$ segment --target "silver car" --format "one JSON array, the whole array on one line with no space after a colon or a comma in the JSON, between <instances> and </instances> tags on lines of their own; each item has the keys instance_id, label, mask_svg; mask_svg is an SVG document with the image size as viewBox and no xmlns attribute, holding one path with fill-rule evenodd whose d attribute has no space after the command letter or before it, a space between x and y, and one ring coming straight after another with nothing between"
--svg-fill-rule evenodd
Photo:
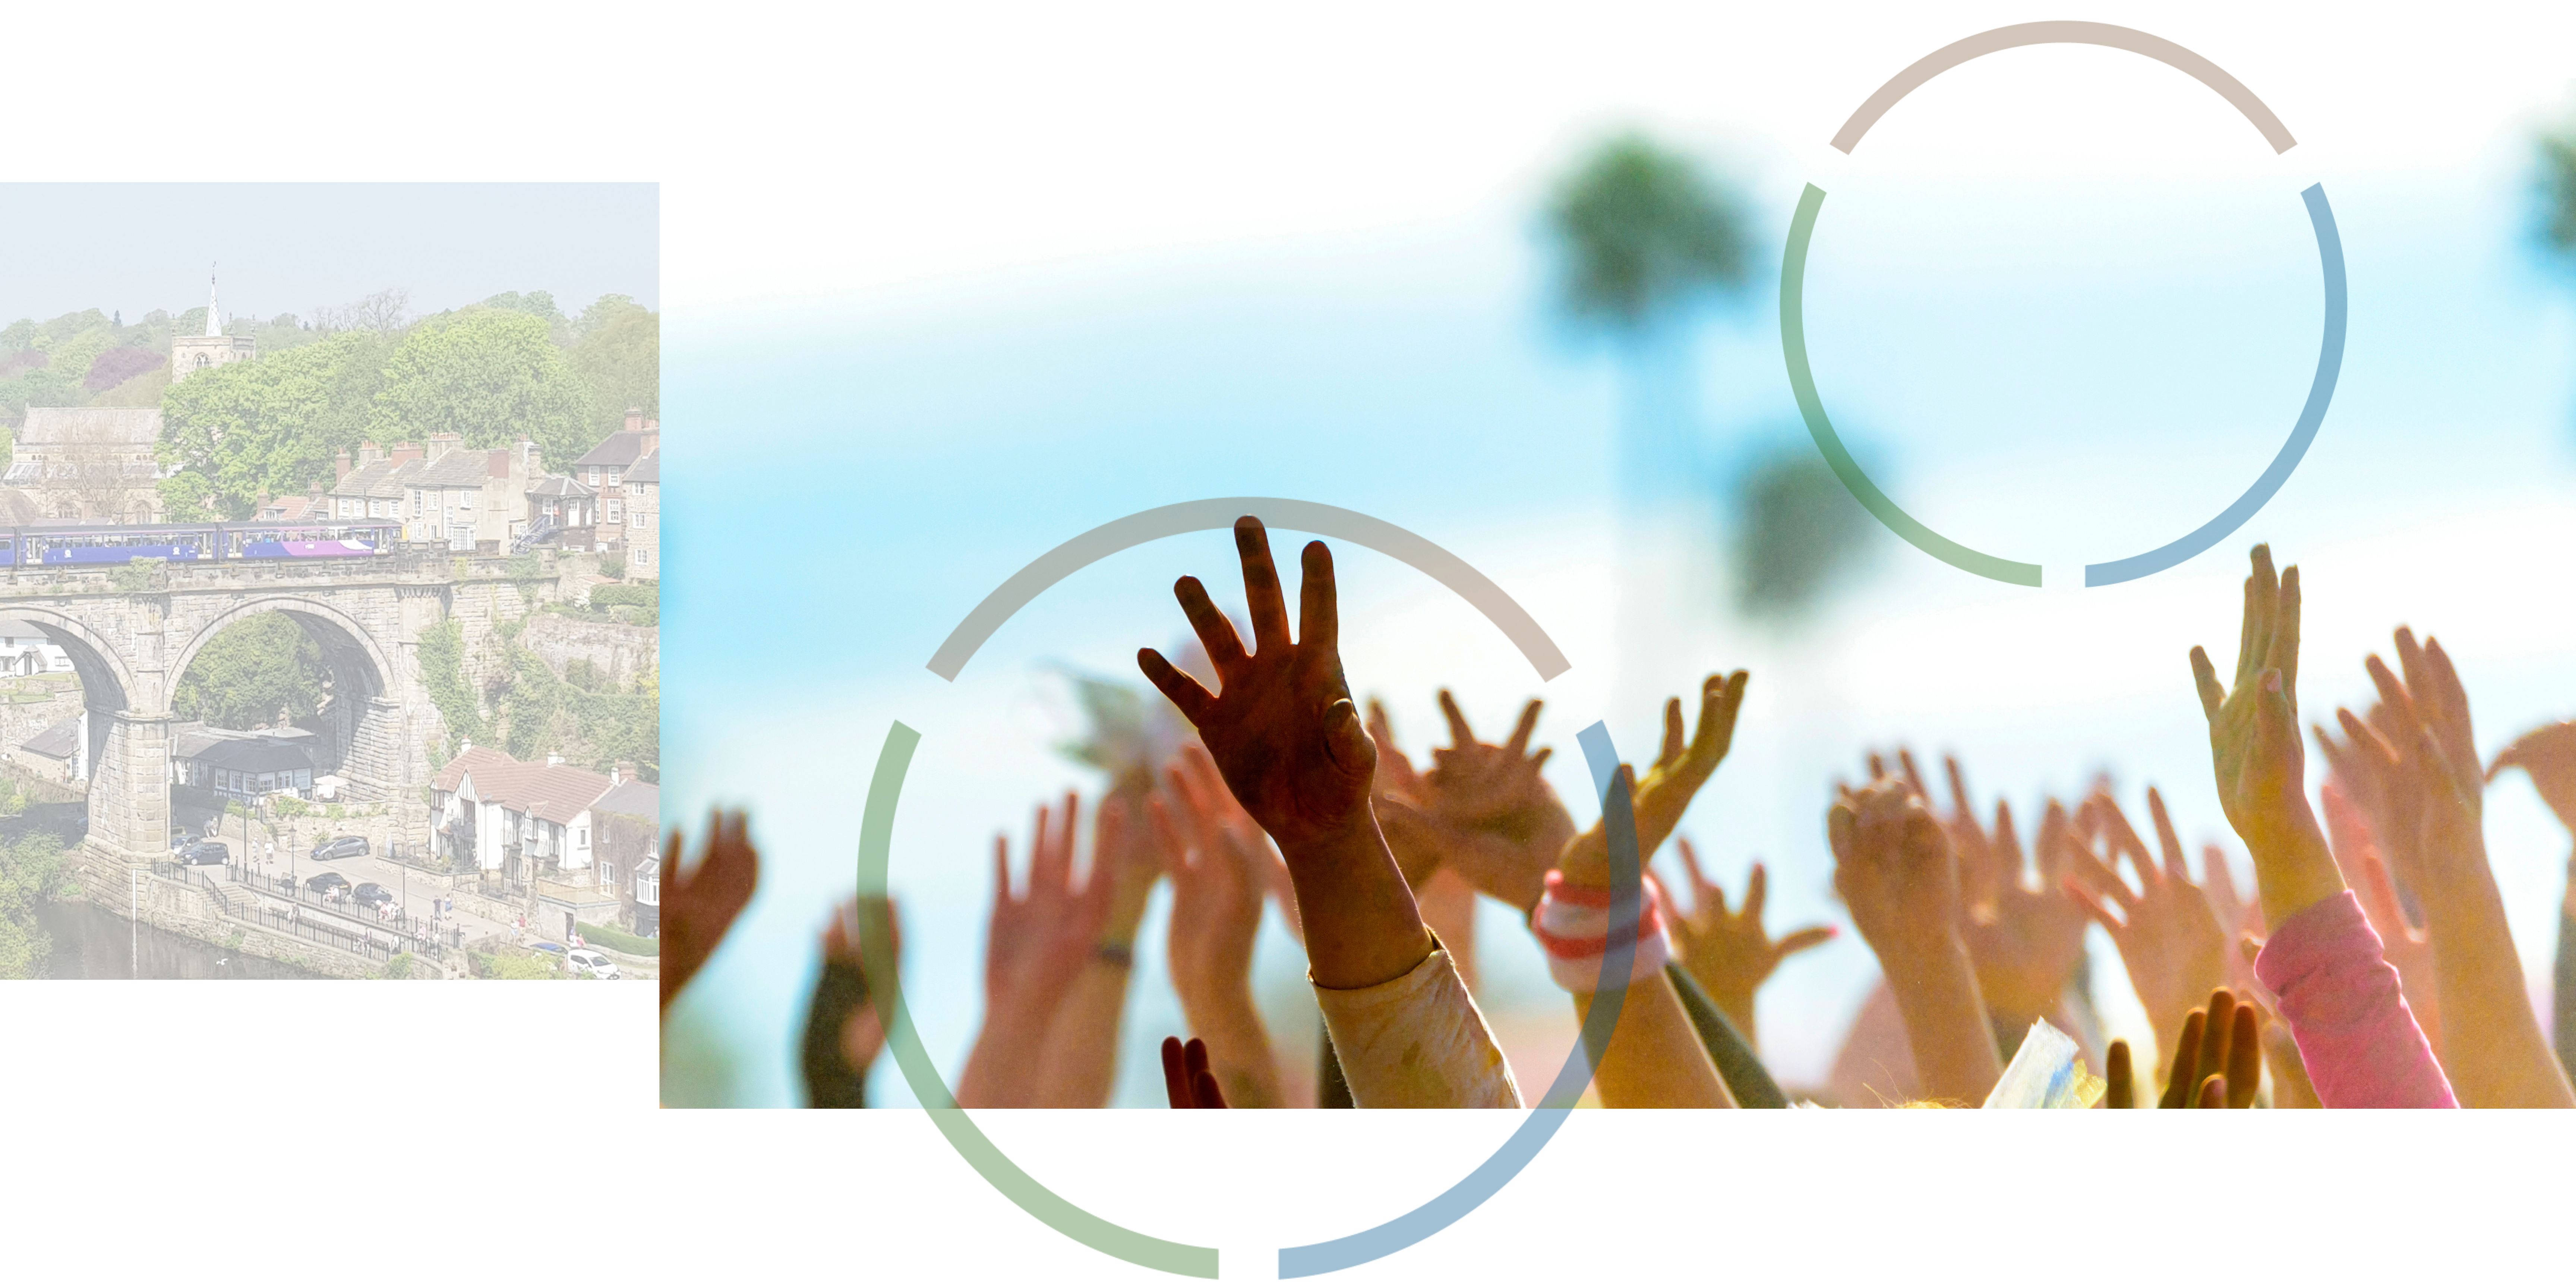
<instances>
[{"instance_id":1,"label":"silver car","mask_svg":"<svg viewBox=\"0 0 2576 1288\"><path fill-rule=\"evenodd\" d=\"M618 966L604 955L590 948L571 948L566 955L567 964L575 972L599 979L613 979L619 976Z\"/></svg>"}]
</instances>

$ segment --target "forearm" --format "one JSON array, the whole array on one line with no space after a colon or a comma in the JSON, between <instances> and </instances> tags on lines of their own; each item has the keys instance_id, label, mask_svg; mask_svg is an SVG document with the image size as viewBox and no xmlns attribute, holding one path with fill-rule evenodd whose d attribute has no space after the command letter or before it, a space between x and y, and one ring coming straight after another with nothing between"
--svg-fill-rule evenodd
<instances>
[{"instance_id":1,"label":"forearm","mask_svg":"<svg viewBox=\"0 0 2576 1288\"><path fill-rule=\"evenodd\" d=\"M2576 1097L2526 995L2524 977L2498 892L2481 848L2459 861L2437 865L2451 871L2419 892L2433 953L2437 992L2444 1017L2442 1063L2462 1104L2471 1107L2576 1107Z\"/></svg>"},{"instance_id":2,"label":"forearm","mask_svg":"<svg viewBox=\"0 0 2576 1288\"><path fill-rule=\"evenodd\" d=\"M1361 989L1398 979L1422 963L1432 952L1433 940L1372 814L1364 810L1339 834L1302 840L1295 846L1281 845L1296 893L1314 984L1327 989Z\"/></svg>"},{"instance_id":3,"label":"forearm","mask_svg":"<svg viewBox=\"0 0 2576 1288\"><path fill-rule=\"evenodd\" d=\"M1041 1056L1052 1008L1019 1003L987 1008L986 1020L957 1085L956 1102L964 1108L996 1108L1025 1107L1033 1103Z\"/></svg>"},{"instance_id":4,"label":"forearm","mask_svg":"<svg viewBox=\"0 0 2576 1288\"><path fill-rule=\"evenodd\" d=\"M1733 1108L1737 1105L1719 1076L1668 979L1659 971L1627 988L1607 1048L1595 1051L1594 1084L1605 1108ZM1596 994L1578 993L1573 997L1579 1024L1588 1020Z\"/></svg>"},{"instance_id":5,"label":"forearm","mask_svg":"<svg viewBox=\"0 0 2576 1288\"><path fill-rule=\"evenodd\" d=\"M1414 892L1421 919L1448 951L1463 983L1473 992L1477 984L1475 917L1477 909L1477 891L1453 869L1445 866L1433 872Z\"/></svg>"},{"instance_id":6,"label":"forearm","mask_svg":"<svg viewBox=\"0 0 2576 1288\"><path fill-rule=\"evenodd\" d=\"M1319 984L1314 991L1352 1099L1360 1108L1519 1108L1521 1101L1509 1068L1475 1004L1442 951L1435 950L1403 975L1373 986L1342 990Z\"/></svg>"},{"instance_id":7,"label":"forearm","mask_svg":"<svg viewBox=\"0 0 2576 1288\"><path fill-rule=\"evenodd\" d=\"M1096 952L1084 965L1045 1032L1040 1048L1031 1105L1056 1108L1106 1108L1113 1090L1122 1021L1132 969L1129 962Z\"/></svg>"},{"instance_id":8,"label":"forearm","mask_svg":"<svg viewBox=\"0 0 2576 1288\"><path fill-rule=\"evenodd\" d=\"M1284 1108L1285 1102L1274 1052L1247 983L1211 990L1212 995L1183 994L1180 999L1185 1022L1191 1034L1205 1041L1210 1065L1230 1106L1238 1108Z\"/></svg>"},{"instance_id":9,"label":"forearm","mask_svg":"<svg viewBox=\"0 0 2576 1288\"><path fill-rule=\"evenodd\" d=\"M1880 955L1890 989L1904 1022L1924 1096L1973 1106L1982 1104L2002 1074L1990 1018L1978 988L1974 967L1964 946L1954 940Z\"/></svg>"},{"instance_id":10,"label":"forearm","mask_svg":"<svg viewBox=\"0 0 2576 1288\"><path fill-rule=\"evenodd\" d=\"M2253 859L2266 926L2283 926L2291 917L2348 889L2322 830L2304 797L2299 797L2268 827L2238 829Z\"/></svg>"}]
</instances>

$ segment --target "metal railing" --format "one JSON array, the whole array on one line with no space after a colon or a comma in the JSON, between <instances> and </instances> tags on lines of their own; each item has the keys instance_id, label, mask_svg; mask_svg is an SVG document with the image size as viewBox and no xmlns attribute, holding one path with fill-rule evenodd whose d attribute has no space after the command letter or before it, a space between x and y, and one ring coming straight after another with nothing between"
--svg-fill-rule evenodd
<instances>
[{"instance_id":1,"label":"metal railing","mask_svg":"<svg viewBox=\"0 0 2576 1288\"><path fill-rule=\"evenodd\" d=\"M237 882L218 881L209 869L159 860L151 865L155 875L202 888L215 897L225 919L246 922L382 962L407 951L444 963L462 952L462 928L438 925L401 915L373 926L353 919L351 915L316 897L287 878L274 878L275 890L261 890L272 882L248 878ZM294 908L283 911L257 897L245 899L246 907L235 907L232 896L252 890L293 901ZM305 916L302 907L315 907L320 915Z\"/></svg>"}]
</instances>

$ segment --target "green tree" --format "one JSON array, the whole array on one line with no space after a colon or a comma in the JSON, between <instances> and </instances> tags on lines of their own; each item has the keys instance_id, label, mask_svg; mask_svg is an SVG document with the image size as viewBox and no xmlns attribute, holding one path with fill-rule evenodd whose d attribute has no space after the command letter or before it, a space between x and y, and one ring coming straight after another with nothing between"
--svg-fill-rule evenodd
<instances>
[{"instance_id":1,"label":"green tree","mask_svg":"<svg viewBox=\"0 0 2576 1288\"><path fill-rule=\"evenodd\" d=\"M263 496L294 494L333 478L336 453L354 448L366 438L382 378L385 342L372 332L352 332L275 356L220 366L170 386L164 399L163 462L202 475L226 518L247 519Z\"/></svg>"},{"instance_id":2,"label":"green tree","mask_svg":"<svg viewBox=\"0 0 2576 1288\"><path fill-rule=\"evenodd\" d=\"M41 906L59 895L69 882L70 870L61 841L50 834L32 831L0 845L0 979L37 979L51 950L50 939L36 918Z\"/></svg>"},{"instance_id":3,"label":"green tree","mask_svg":"<svg viewBox=\"0 0 2576 1288\"><path fill-rule=\"evenodd\" d=\"M593 444L622 427L627 408L641 408L647 416L659 420L659 317L622 296L607 296L585 311L569 359L588 389Z\"/></svg>"},{"instance_id":4,"label":"green tree","mask_svg":"<svg viewBox=\"0 0 2576 1288\"><path fill-rule=\"evenodd\" d=\"M538 443L550 468L562 470L599 441L588 433L588 401L584 385L552 341L546 322L520 312L477 309L433 318L408 333L387 364L369 427L369 435L382 442L418 440L435 433L456 433L471 447L506 446L524 436Z\"/></svg>"},{"instance_id":5,"label":"green tree","mask_svg":"<svg viewBox=\"0 0 2576 1288\"><path fill-rule=\"evenodd\" d=\"M328 671L317 643L289 617L275 612L254 615L226 627L197 654L179 681L172 710L183 719L201 720L221 728L242 729L268 726L284 711L295 720L314 715L326 690Z\"/></svg>"}]
</instances>

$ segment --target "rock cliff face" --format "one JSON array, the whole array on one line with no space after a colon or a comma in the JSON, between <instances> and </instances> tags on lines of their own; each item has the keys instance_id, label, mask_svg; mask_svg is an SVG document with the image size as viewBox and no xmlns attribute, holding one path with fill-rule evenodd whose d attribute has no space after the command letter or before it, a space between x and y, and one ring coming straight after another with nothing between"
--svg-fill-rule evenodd
<instances>
[{"instance_id":1,"label":"rock cliff face","mask_svg":"<svg viewBox=\"0 0 2576 1288\"><path fill-rule=\"evenodd\" d=\"M632 684L639 675L658 670L658 632L655 627L584 621L554 613L538 613L531 618L518 642L538 656L558 675L563 674L568 663L575 658L585 659L620 686Z\"/></svg>"}]
</instances>

